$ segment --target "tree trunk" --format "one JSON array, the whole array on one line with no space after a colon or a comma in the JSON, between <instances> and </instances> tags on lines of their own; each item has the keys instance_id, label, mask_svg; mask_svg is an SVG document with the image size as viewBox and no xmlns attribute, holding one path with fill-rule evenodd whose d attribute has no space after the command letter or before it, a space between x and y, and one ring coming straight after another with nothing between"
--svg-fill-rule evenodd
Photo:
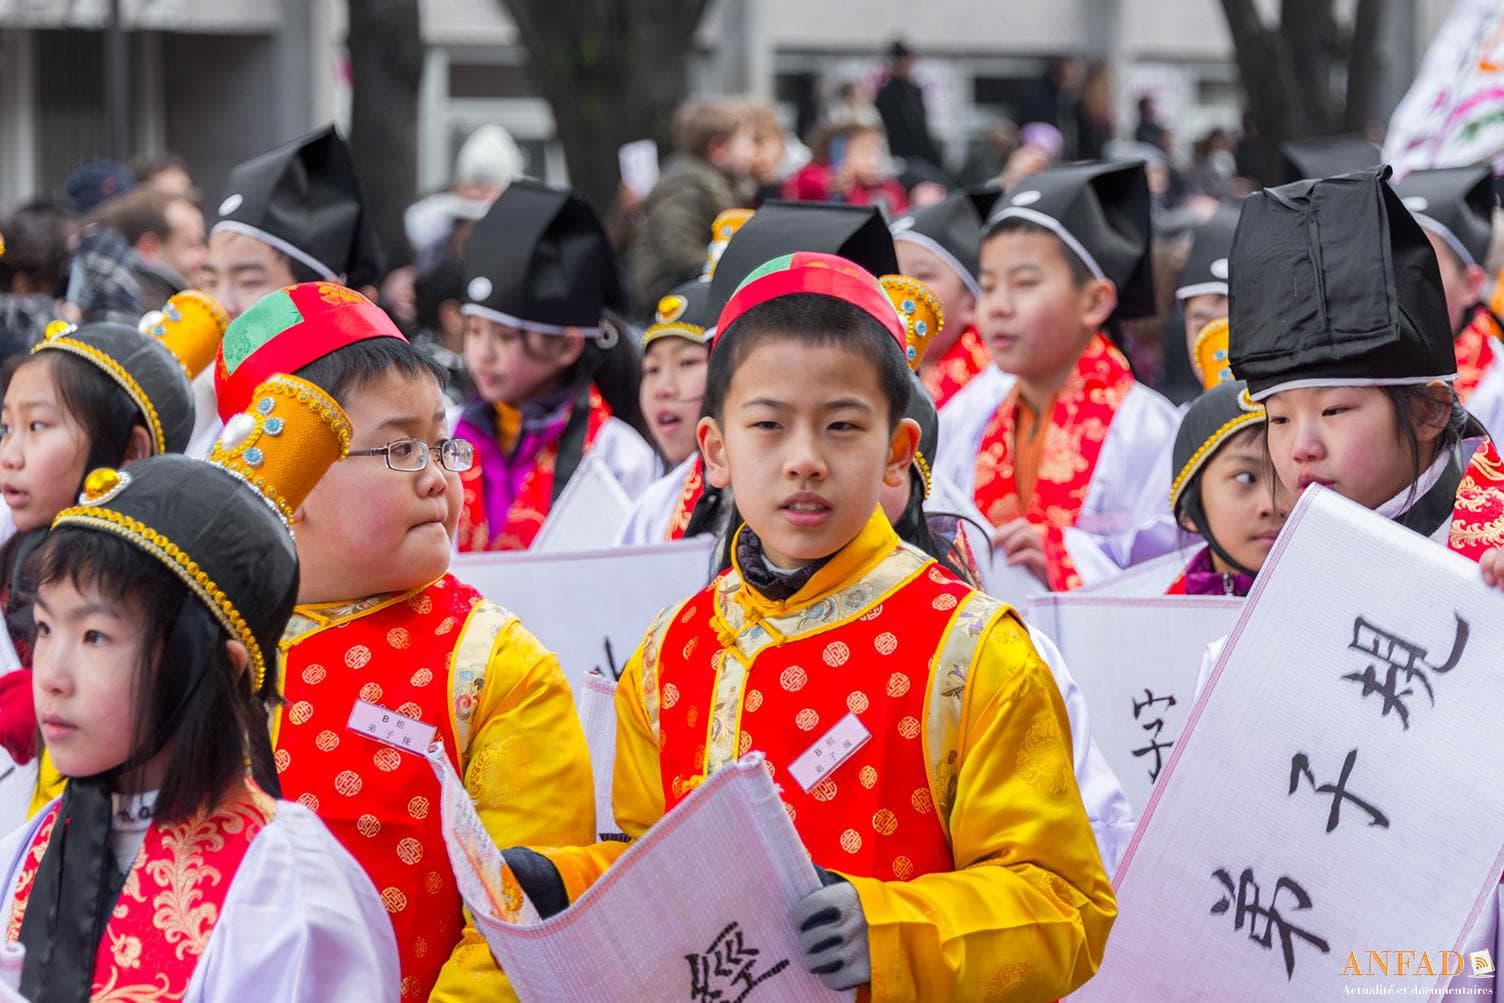
<instances>
[{"instance_id":1,"label":"tree trunk","mask_svg":"<svg viewBox=\"0 0 1504 1003\"><path fill-rule=\"evenodd\" d=\"M529 54L529 69L551 107L572 184L604 215L614 202L620 179L616 151L625 142L645 138L664 140L673 111L687 94L688 59L707 0L504 0Z\"/></svg>"},{"instance_id":2,"label":"tree trunk","mask_svg":"<svg viewBox=\"0 0 1504 1003\"><path fill-rule=\"evenodd\" d=\"M1289 62L1280 36L1264 24L1252 0L1220 0L1233 39L1234 51L1248 111L1257 126L1261 174L1266 183L1277 184L1282 180L1282 163L1279 150L1281 144L1299 135L1305 126L1296 107L1297 99L1293 81L1285 70Z\"/></svg>"},{"instance_id":3,"label":"tree trunk","mask_svg":"<svg viewBox=\"0 0 1504 1003\"><path fill-rule=\"evenodd\" d=\"M403 212L416 196L418 95L424 59L418 0L349 0L348 46L352 81L352 110L351 147L360 175L364 197L389 268L408 263L412 259L403 224Z\"/></svg>"},{"instance_id":4,"label":"tree trunk","mask_svg":"<svg viewBox=\"0 0 1504 1003\"><path fill-rule=\"evenodd\" d=\"M1342 126L1345 133L1365 133L1369 122L1374 116L1383 54L1379 50L1379 41L1382 31L1383 3L1379 0L1359 0L1355 13L1352 35L1349 45L1347 88Z\"/></svg>"}]
</instances>

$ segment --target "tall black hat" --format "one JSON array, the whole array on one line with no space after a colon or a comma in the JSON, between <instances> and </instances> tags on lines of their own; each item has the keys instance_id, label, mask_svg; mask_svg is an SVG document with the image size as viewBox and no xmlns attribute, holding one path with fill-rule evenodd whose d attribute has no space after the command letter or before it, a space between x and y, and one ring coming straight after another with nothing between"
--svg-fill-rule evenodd
<instances>
[{"instance_id":1,"label":"tall black hat","mask_svg":"<svg viewBox=\"0 0 1504 1003\"><path fill-rule=\"evenodd\" d=\"M351 276L376 276L382 271L382 258L375 231L368 215L350 149L331 124L237 166L231 171L212 231L229 230L255 237L292 259L315 278L341 283Z\"/></svg>"},{"instance_id":2,"label":"tall black hat","mask_svg":"<svg viewBox=\"0 0 1504 1003\"><path fill-rule=\"evenodd\" d=\"M1235 377L1246 381L1255 401L1288 387L1422 384L1456 377L1453 341L1436 257L1422 229L1387 183L1390 168L1382 167L1324 179L1302 181L1256 193L1246 201L1235 236L1230 267L1229 358Z\"/></svg>"},{"instance_id":3,"label":"tall black hat","mask_svg":"<svg viewBox=\"0 0 1504 1003\"><path fill-rule=\"evenodd\" d=\"M734 235L718 261L711 284L709 306L711 315L717 317L746 277L772 259L800 251L834 254L855 262L876 277L898 272L892 237L880 211L875 207L806 202L772 202L764 204Z\"/></svg>"},{"instance_id":4,"label":"tall black hat","mask_svg":"<svg viewBox=\"0 0 1504 1003\"><path fill-rule=\"evenodd\" d=\"M1285 143L1280 146L1286 183L1355 172L1378 166L1380 162L1380 150L1366 139L1357 135L1339 135Z\"/></svg>"},{"instance_id":5,"label":"tall black hat","mask_svg":"<svg viewBox=\"0 0 1504 1003\"><path fill-rule=\"evenodd\" d=\"M1118 301L1115 315L1125 319L1152 316L1156 311L1150 255L1151 201L1143 161L1090 162L1052 169L1025 178L999 200L985 228L988 236L1009 219L1019 219L1049 229L1098 278L1110 281L1116 286Z\"/></svg>"},{"instance_id":6,"label":"tall black hat","mask_svg":"<svg viewBox=\"0 0 1504 1003\"><path fill-rule=\"evenodd\" d=\"M1491 167L1479 166L1415 171L1391 186L1420 225L1440 238L1465 266L1486 264L1493 227L1492 215L1497 202Z\"/></svg>"},{"instance_id":7,"label":"tall black hat","mask_svg":"<svg viewBox=\"0 0 1504 1003\"><path fill-rule=\"evenodd\" d=\"M1213 215L1195 227L1191 248L1176 291L1176 299L1182 301L1197 295L1228 295L1229 258L1234 234L1241 211L1241 203L1222 203Z\"/></svg>"},{"instance_id":8,"label":"tall black hat","mask_svg":"<svg viewBox=\"0 0 1504 1003\"><path fill-rule=\"evenodd\" d=\"M603 312L625 310L626 302L614 253L598 216L578 192L553 188L526 179L511 183L471 232L464 256L468 301L461 310L508 326L550 334L562 334L567 328L577 328L590 337L604 337L610 328L603 326Z\"/></svg>"},{"instance_id":9,"label":"tall black hat","mask_svg":"<svg viewBox=\"0 0 1504 1003\"><path fill-rule=\"evenodd\" d=\"M889 227L895 242L910 241L931 251L949 266L961 279L973 296L979 296L978 275L982 223L1001 194L1000 188L955 193L938 203L911 211L895 220Z\"/></svg>"}]
</instances>

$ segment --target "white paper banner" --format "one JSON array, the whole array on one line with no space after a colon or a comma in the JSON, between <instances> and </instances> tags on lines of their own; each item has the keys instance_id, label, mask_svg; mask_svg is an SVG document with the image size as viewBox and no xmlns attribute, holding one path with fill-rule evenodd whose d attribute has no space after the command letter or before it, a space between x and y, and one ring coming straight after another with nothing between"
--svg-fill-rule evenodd
<instances>
[{"instance_id":1,"label":"white paper banner","mask_svg":"<svg viewBox=\"0 0 1504 1003\"><path fill-rule=\"evenodd\" d=\"M585 737L594 779L597 829L600 836L619 834L620 830L615 821L612 796L616 735L616 716L614 701L617 683L600 674L593 672L586 676L576 698L577 707Z\"/></svg>"},{"instance_id":2,"label":"white paper banner","mask_svg":"<svg viewBox=\"0 0 1504 1003\"><path fill-rule=\"evenodd\" d=\"M1424 997L1462 968L1464 939L1498 887L1504 863L1504 787L1495 781L1504 753L1503 597L1483 586L1476 565L1324 489L1304 492L1260 577L1160 780L1118 874L1118 915L1101 972L1072 999L1312 1001L1386 992L1368 952L1411 953L1399 994Z\"/></svg>"},{"instance_id":3,"label":"white paper banner","mask_svg":"<svg viewBox=\"0 0 1504 1003\"><path fill-rule=\"evenodd\" d=\"M1194 687L1205 646L1233 629L1244 600L1190 597L1118 598L1077 593L1037 596L1026 605L1026 619L1054 640L1086 700L1094 740L1118 778L1133 810L1141 813L1179 735L1194 700Z\"/></svg>"},{"instance_id":4,"label":"white paper banner","mask_svg":"<svg viewBox=\"0 0 1504 1003\"><path fill-rule=\"evenodd\" d=\"M1504 7L1496 0L1458 0L1426 53L1417 77L1391 118L1383 149L1383 160L1394 166L1398 177L1421 168L1466 166L1496 161L1504 152Z\"/></svg>"},{"instance_id":5,"label":"white paper banner","mask_svg":"<svg viewBox=\"0 0 1504 1003\"><path fill-rule=\"evenodd\" d=\"M1178 550L1113 573L1109 576L1084 585L1074 593L1097 596L1144 597L1164 596L1166 591L1177 579L1200 548L1199 544Z\"/></svg>"},{"instance_id":6,"label":"white paper banner","mask_svg":"<svg viewBox=\"0 0 1504 1003\"><path fill-rule=\"evenodd\" d=\"M577 695L589 670L598 669L609 678L617 679L654 617L662 608L682 601L701 589L711 577L711 539L703 536L689 541L563 554L540 554L535 552L462 554L451 560L452 573L513 613L543 644L555 652Z\"/></svg>"},{"instance_id":7,"label":"white paper banner","mask_svg":"<svg viewBox=\"0 0 1504 1003\"><path fill-rule=\"evenodd\" d=\"M591 453L583 459L553 505L530 549L533 553L556 553L592 550L610 546L617 538L631 510L631 500L612 473L598 457Z\"/></svg>"},{"instance_id":8,"label":"white paper banner","mask_svg":"<svg viewBox=\"0 0 1504 1003\"><path fill-rule=\"evenodd\" d=\"M757 753L722 768L647 833L565 911L540 922L497 851L490 844L462 786L441 749L429 755L443 786L443 826L462 894L491 950L521 999L562 1001L679 1000L823 1003L852 997L825 989L800 963L797 936L788 913L799 900L819 887L819 879Z\"/></svg>"}]
</instances>

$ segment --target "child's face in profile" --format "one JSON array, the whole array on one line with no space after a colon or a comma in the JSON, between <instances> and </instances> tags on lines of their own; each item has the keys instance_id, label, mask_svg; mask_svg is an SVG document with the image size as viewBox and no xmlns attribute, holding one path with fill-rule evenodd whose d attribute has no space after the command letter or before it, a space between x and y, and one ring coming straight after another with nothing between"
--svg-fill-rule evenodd
<instances>
[{"instance_id":1,"label":"child's face in profile","mask_svg":"<svg viewBox=\"0 0 1504 1003\"><path fill-rule=\"evenodd\" d=\"M882 484L904 484L918 430L908 419L889 431L889 403L882 390L876 364L857 352L837 345L815 345L777 336L762 339L744 357L733 373L721 419L701 419L700 440L710 482L719 488L731 483L741 516L762 541L765 557L778 568L793 569L835 553L856 537L876 509Z\"/></svg>"},{"instance_id":2,"label":"child's face in profile","mask_svg":"<svg viewBox=\"0 0 1504 1003\"><path fill-rule=\"evenodd\" d=\"M448 567L461 490L458 473L448 471L431 455L422 471L391 470L382 455L351 456L332 465L296 513L294 527L301 570L299 602L333 602L419 588L441 577ZM392 370L380 379L356 388L343 405L352 425L351 451L380 448L402 438L414 438L433 446L448 437L443 396L435 379L425 373L409 377Z\"/></svg>"},{"instance_id":3,"label":"child's face in profile","mask_svg":"<svg viewBox=\"0 0 1504 1003\"><path fill-rule=\"evenodd\" d=\"M1255 572L1260 570L1272 547L1287 514L1286 505L1277 502L1273 471L1265 457L1262 426L1242 430L1224 443L1202 469L1199 479L1200 500L1208 527L1219 545L1241 566ZM1225 574L1232 571L1214 551L1212 557L1217 570Z\"/></svg>"},{"instance_id":4,"label":"child's face in profile","mask_svg":"<svg viewBox=\"0 0 1504 1003\"><path fill-rule=\"evenodd\" d=\"M1393 407L1387 395L1377 386L1286 389L1266 399L1269 450L1277 475L1292 499L1312 483L1319 483L1368 508L1376 508L1406 489L1416 474ZM1422 461L1428 463L1423 446Z\"/></svg>"},{"instance_id":5,"label":"child's face in profile","mask_svg":"<svg viewBox=\"0 0 1504 1003\"><path fill-rule=\"evenodd\" d=\"M474 382L479 396L490 402L517 406L547 395L557 389L561 378L583 351L583 339L579 333L556 335L539 334L504 325L483 317L466 315L463 353L466 369Z\"/></svg>"},{"instance_id":6,"label":"child's face in profile","mask_svg":"<svg viewBox=\"0 0 1504 1003\"><path fill-rule=\"evenodd\" d=\"M0 407L0 489L18 531L24 532L49 526L58 513L75 503L85 472L89 446L85 430L64 407L54 385L46 352L25 362L14 372Z\"/></svg>"},{"instance_id":7,"label":"child's face in profile","mask_svg":"<svg viewBox=\"0 0 1504 1003\"><path fill-rule=\"evenodd\" d=\"M118 767L131 756L134 741L136 681L144 634L144 611L121 599L104 596L93 586L78 587L68 576L39 587L34 609L36 632L33 660L33 687L37 718L52 761L65 777L89 777ZM138 789L148 789L159 784L164 753L144 770Z\"/></svg>"},{"instance_id":8,"label":"child's face in profile","mask_svg":"<svg viewBox=\"0 0 1504 1003\"><path fill-rule=\"evenodd\" d=\"M1004 231L987 239L981 249L977 325L998 368L1030 381L1062 380L1079 358L1090 337L1107 319L1092 296L1092 283L1077 287L1059 240L1052 234Z\"/></svg>"},{"instance_id":9,"label":"child's face in profile","mask_svg":"<svg viewBox=\"0 0 1504 1003\"><path fill-rule=\"evenodd\" d=\"M655 441L669 464L676 466L696 450L695 431L705 391L709 348L683 338L665 335L652 342L644 354L641 366L640 404Z\"/></svg>"}]
</instances>

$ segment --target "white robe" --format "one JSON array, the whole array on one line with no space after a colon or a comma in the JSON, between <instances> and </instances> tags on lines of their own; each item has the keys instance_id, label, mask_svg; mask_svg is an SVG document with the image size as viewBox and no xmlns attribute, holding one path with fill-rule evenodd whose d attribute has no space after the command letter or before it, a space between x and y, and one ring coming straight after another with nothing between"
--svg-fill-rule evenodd
<instances>
[{"instance_id":1,"label":"white robe","mask_svg":"<svg viewBox=\"0 0 1504 1003\"><path fill-rule=\"evenodd\" d=\"M617 546L643 545L665 542L669 526L693 463L699 454L696 452L635 495L635 503L616 541Z\"/></svg>"},{"instance_id":2,"label":"white robe","mask_svg":"<svg viewBox=\"0 0 1504 1003\"><path fill-rule=\"evenodd\" d=\"M616 417L610 417L601 428L589 453L603 462L629 497L635 500L640 497L659 475L660 465L656 454L650 445L630 426Z\"/></svg>"},{"instance_id":3,"label":"white robe","mask_svg":"<svg viewBox=\"0 0 1504 1003\"><path fill-rule=\"evenodd\" d=\"M1079 568L1103 567L1102 557L1119 570L1176 549L1178 532L1169 508L1171 454L1180 419L1171 403L1150 388L1135 383L1118 408L1101 449L1073 532L1066 534L1066 545ZM1014 377L992 366L972 379L940 412L940 435L936 471L950 478L967 496L975 498L976 462L986 427L1013 387ZM1095 576L1082 576L1089 583Z\"/></svg>"},{"instance_id":4,"label":"white robe","mask_svg":"<svg viewBox=\"0 0 1504 1003\"><path fill-rule=\"evenodd\" d=\"M1494 360L1471 394L1466 404L1467 411L1480 421L1495 442L1504 441L1504 346L1496 338L1492 346L1495 354Z\"/></svg>"},{"instance_id":5,"label":"white robe","mask_svg":"<svg viewBox=\"0 0 1504 1003\"><path fill-rule=\"evenodd\" d=\"M386 910L363 870L309 809L297 803L278 802L275 817L256 835L235 875L221 912L183 997L184 1003L222 1003L233 1000L304 1003L395 1003L401 995L397 945ZM0 864L5 892L2 915L9 916L24 855L49 808L0 841Z\"/></svg>"},{"instance_id":6,"label":"white robe","mask_svg":"<svg viewBox=\"0 0 1504 1003\"><path fill-rule=\"evenodd\" d=\"M1069 671L1058 648L1048 636L1033 626L1028 626L1028 632L1037 652L1049 667L1066 708L1071 728L1074 775L1108 876L1116 871L1136 827L1137 819L1116 775L1092 739L1090 720L1085 697Z\"/></svg>"}]
</instances>

